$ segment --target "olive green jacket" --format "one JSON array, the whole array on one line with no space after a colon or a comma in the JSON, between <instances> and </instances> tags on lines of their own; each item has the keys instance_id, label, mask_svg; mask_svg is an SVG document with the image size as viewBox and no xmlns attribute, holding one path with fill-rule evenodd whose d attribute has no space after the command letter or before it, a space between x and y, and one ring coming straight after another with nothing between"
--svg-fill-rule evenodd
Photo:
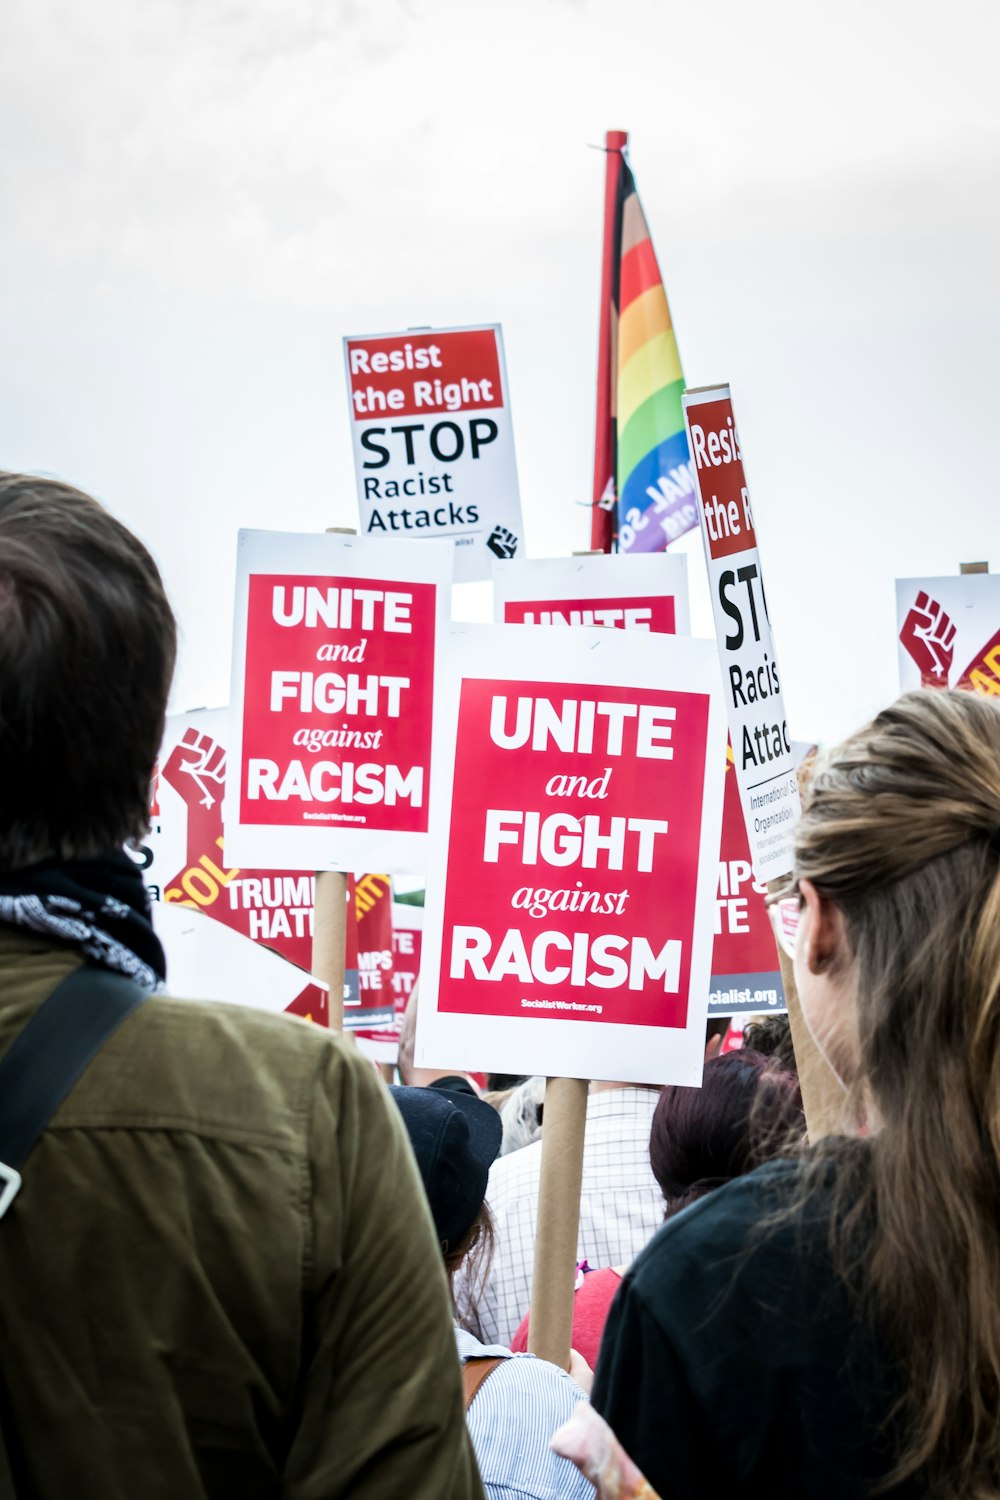
<instances>
[{"instance_id":1,"label":"olive green jacket","mask_svg":"<svg viewBox=\"0 0 1000 1500\"><path fill-rule=\"evenodd\" d=\"M63 1104L23 1168L23 1186L0 1226L0 1497L22 1500L268 1500L481 1500L482 1491L465 1428L461 1385L443 1266L404 1128L371 1068L349 1045L306 1023L235 1007L152 997L113 1035ZM73 950L0 927L0 1053L59 980L80 961Z\"/></svg>"}]
</instances>

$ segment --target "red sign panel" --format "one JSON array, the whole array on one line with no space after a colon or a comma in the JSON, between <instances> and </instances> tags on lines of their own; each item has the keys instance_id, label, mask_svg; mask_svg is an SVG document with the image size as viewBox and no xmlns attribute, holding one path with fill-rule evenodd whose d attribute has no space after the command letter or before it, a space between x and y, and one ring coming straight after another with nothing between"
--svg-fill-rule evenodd
<instances>
[{"instance_id":1,"label":"red sign panel","mask_svg":"<svg viewBox=\"0 0 1000 1500\"><path fill-rule=\"evenodd\" d=\"M454 807L449 843L438 1010L470 1014L584 1020L664 1027L685 1026L702 815L708 709L706 696L684 692L559 683L466 679L461 686L455 764Z\"/></svg>"},{"instance_id":2,"label":"red sign panel","mask_svg":"<svg viewBox=\"0 0 1000 1500\"><path fill-rule=\"evenodd\" d=\"M710 554L713 559L756 548L756 538L738 435L735 425L731 400L721 399L689 407L688 414L692 456L698 471Z\"/></svg>"},{"instance_id":3,"label":"red sign panel","mask_svg":"<svg viewBox=\"0 0 1000 1500\"><path fill-rule=\"evenodd\" d=\"M242 823L308 827L339 824L368 830L426 832L431 739L435 620L434 585L324 576L250 574L239 816Z\"/></svg>"},{"instance_id":4,"label":"red sign panel","mask_svg":"<svg viewBox=\"0 0 1000 1500\"><path fill-rule=\"evenodd\" d=\"M492 328L421 333L346 340L352 419L362 422L379 415L399 418L502 408L504 404L496 335Z\"/></svg>"},{"instance_id":5,"label":"red sign panel","mask_svg":"<svg viewBox=\"0 0 1000 1500\"><path fill-rule=\"evenodd\" d=\"M580 625L640 630L671 634L676 630L675 600L671 595L657 595L602 598L583 598L544 600L505 600L504 605L504 623L517 623L570 626Z\"/></svg>"}]
</instances>

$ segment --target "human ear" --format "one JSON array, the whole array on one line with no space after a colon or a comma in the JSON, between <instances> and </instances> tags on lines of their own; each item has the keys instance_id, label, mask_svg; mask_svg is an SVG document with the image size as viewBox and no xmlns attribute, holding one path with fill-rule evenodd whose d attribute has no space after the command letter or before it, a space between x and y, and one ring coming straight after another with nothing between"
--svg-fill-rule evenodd
<instances>
[{"instance_id":1,"label":"human ear","mask_svg":"<svg viewBox=\"0 0 1000 1500\"><path fill-rule=\"evenodd\" d=\"M842 949L844 938L843 918L839 908L831 899L821 894L810 879L802 879L797 884L803 903L803 915L800 925L803 946L801 956L811 974L819 974L828 970Z\"/></svg>"}]
</instances>

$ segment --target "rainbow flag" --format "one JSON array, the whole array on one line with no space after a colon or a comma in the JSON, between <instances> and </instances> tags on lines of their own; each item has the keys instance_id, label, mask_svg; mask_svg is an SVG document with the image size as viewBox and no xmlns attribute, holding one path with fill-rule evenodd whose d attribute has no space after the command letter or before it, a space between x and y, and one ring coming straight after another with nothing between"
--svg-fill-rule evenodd
<instances>
[{"instance_id":1,"label":"rainbow flag","mask_svg":"<svg viewBox=\"0 0 1000 1500\"><path fill-rule=\"evenodd\" d=\"M603 506L614 496L612 531L619 553L659 552L698 523L696 489L681 405L684 380L669 307L653 246L632 173L621 147L612 231L606 238L610 256L610 338L605 341L611 364L610 379L603 383L611 397L612 473L615 485L605 484Z\"/></svg>"}]
</instances>

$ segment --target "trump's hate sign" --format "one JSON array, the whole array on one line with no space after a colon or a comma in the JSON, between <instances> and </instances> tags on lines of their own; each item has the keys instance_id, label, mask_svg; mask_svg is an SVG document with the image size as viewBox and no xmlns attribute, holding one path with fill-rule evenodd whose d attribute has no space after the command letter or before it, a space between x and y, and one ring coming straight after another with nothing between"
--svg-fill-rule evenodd
<instances>
[{"instance_id":1,"label":"trump's hate sign","mask_svg":"<svg viewBox=\"0 0 1000 1500\"><path fill-rule=\"evenodd\" d=\"M233 689L236 776L226 780L226 842L231 857L239 862L304 869L422 869L428 821L435 655L449 607L451 550L447 542L416 549L401 543L372 543L345 536L240 532Z\"/></svg>"},{"instance_id":2,"label":"trump's hate sign","mask_svg":"<svg viewBox=\"0 0 1000 1500\"><path fill-rule=\"evenodd\" d=\"M440 719L417 1044L418 1061L432 1066L469 1067L487 1057L496 1070L660 1083L700 1081L711 958L725 747L724 717L712 643L613 630L454 626L441 678Z\"/></svg>"}]
</instances>

